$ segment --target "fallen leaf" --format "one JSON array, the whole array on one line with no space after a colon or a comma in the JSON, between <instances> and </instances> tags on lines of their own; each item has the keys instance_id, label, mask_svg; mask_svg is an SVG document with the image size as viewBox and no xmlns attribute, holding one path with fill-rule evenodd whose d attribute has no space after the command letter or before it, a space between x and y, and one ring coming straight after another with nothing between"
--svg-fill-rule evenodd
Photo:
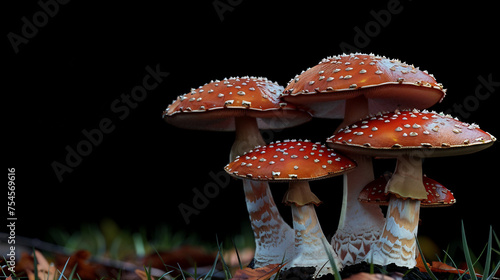
<instances>
[{"instance_id":1,"label":"fallen leaf","mask_svg":"<svg viewBox=\"0 0 500 280\"><path fill-rule=\"evenodd\" d=\"M24 258L23 263L24 269L27 275L29 280L36 280L35 274L36 272L38 279L49 279L47 280L57 279L58 275L59 275L56 271L55 266L50 264L43 255L39 251L35 250L34 255L37 261L37 271L35 272L34 261L34 257L27 254L22 255L21 259Z\"/></svg>"},{"instance_id":2,"label":"fallen leaf","mask_svg":"<svg viewBox=\"0 0 500 280\"><path fill-rule=\"evenodd\" d=\"M135 272L136 275L142 280L149 280L145 271L143 270L136 269Z\"/></svg>"},{"instance_id":3,"label":"fallen leaf","mask_svg":"<svg viewBox=\"0 0 500 280\"><path fill-rule=\"evenodd\" d=\"M285 264L271 264L266 266L254 269L246 267L237 271L232 279L239 280L239 279L252 280L265 280L269 279L281 269Z\"/></svg>"},{"instance_id":4,"label":"fallen leaf","mask_svg":"<svg viewBox=\"0 0 500 280\"><path fill-rule=\"evenodd\" d=\"M445 272L454 271L455 273L458 271L463 271L462 274L464 271L451 266L447 264L441 262L433 261L431 267L432 268L437 271L441 271Z\"/></svg>"},{"instance_id":5,"label":"fallen leaf","mask_svg":"<svg viewBox=\"0 0 500 280\"><path fill-rule=\"evenodd\" d=\"M90 251L82 250L78 250L70 256L68 261L68 257L63 255L57 256L56 261L56 265L61 271L66 263L67 261L68 263L64 274L68 277L76 264L75 276L76 274L83 279L99 279L101 275L97 273L104 268L98 264L88 262L91 256Z\"/></svg>"},{"instance_id":6,"label":"fallen leaf","mask_svg":"<svg viewBox=\"0 0 500 280\"><path fill-rule=\"evenodd\" d=\"M456 268L447 264L441 262L435 261L433 261L432 264L427 263L427 265L430 269L432 272L439 273L464 274L468 274L470 273L465 270ZM416 267L422 272L427 272L423 261L420 255L416 258L417 263ZM482 277L482 275L477 273L475 274L479 277Z\"/></svg>"}]
</instances>

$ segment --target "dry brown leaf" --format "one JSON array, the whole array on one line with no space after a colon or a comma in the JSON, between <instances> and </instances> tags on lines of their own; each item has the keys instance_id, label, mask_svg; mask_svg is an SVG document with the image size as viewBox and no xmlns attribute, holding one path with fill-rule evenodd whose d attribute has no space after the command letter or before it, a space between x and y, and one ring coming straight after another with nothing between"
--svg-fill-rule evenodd
<instances>
[{"instance_id":1,"label":"dry brown leaf","mask_svg":"<svg viewBox=\"0 0 500 280\"><path fill-rule=\"evenodd\" d=\"M57 279L59 275L54 265L50 265L44 256L39 251L35 250L35 254L37 261L37 274L39 279L46 279L50 280ZM27 275L29 280L35 280L34 262L34 258L26 254L22 258L24 257L25 267L25 271Z\"/></svg>"},{"instance_id":2,"label":"dry brown leaf","mask_svg":"<svg viewBox=\"0 0 500 280\"><path fill-rule=\"evenodd\" d=\"M249 280L265 280L269 279L281 269L285 264L271 264L260 268L252 269L247 267L243 269L241 269L237 271L232 279L238 280L242 279Z\"/></svg>"},{"instance_id":3,"label":"dry brown leaf","mask_svg":"<svg viewBox=\"0 0 500 280\"><path fill-rule=\"evenodd\" d=\"M141 280L149 280L145 271L144 270L137 269L136 268L135 273Z\"/></svg>"},{"instance_id":4,"label":"dry brown leaf","mask_svg":"<svg viewBox=\"0 0 500 280\"><path fill-rule=\"evenodd\" d=\"M75 272L83 279L96 279L100 278L97 272L103 268L98 265L94 263L90 263L89 260L91 256L90 252L83 250L78 250L69 257L69 262L67 256L61 256L58 258L58 262L56 262L58 268L62 269L67 262L68 262L65 274L68 276L76 264L77 267Z\"/></svg>"},{"instance_id":5,"label":"dry brown leaf","mask_svg":"<svg viewBox=\"0 0 500 280\"><path fill-rule=\"evenodd\" d=\"M433 269L437 272L443 271L444 272L449 272L454 271L451 273L457 273L457 268L451 266L441 262L433 261L431 267ZM460 271L459 269L458 271Z\"/></svg>"},{"instance_id":6,"label":"dry brown leaf","mask_svg":"<svg viewBox=\"0 0 500 280\"><path fill-rule=\"evenodd\" d=\"M470 273L465 271L467 270L458 269L454 267L441 262L433 261L432 264L427 263L428 266L432 272L441 273L462 274L466 273L468 274ZM427 272L423 261L421 257L417 257L417 263L416 267L422 272ZM482 277L482 275L477 273L476 274L477 276Z\"/></svg>"}]
</instances>

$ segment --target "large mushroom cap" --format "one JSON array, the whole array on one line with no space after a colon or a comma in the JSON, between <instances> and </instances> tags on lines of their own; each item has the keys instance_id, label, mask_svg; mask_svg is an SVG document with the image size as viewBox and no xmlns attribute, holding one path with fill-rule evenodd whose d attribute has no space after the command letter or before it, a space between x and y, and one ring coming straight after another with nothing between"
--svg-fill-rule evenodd
<instances>
[{"instance_id":1,"label":"large mushroom cap","mask_svg":"<svg viewBox=\"0 0 500 280\"><path fill-rule=\"evenodd\" d=\"M313 143L309 141L286 140L282 142L278 141L265 146L257 147L225 166L225 170L231 175L237 178L244 179L278 181L309 180L313 180L340 175L356 167L356 163L348 158L319 143Z\"/></svg>"},{"instance_id":2,"label":"large mushroom cap","mask_svg":"<svg viewBox=\"0 0 500 280\"><path fill-rule=\"evenodd\" d=\"M356 53L325 58L317 65L304 71L289 82L283 94L283 99L296 104L300 104L311 110L315 117L330 118L344 118L344 100L364 95L368 100L370 113L410 108L424 109L430 107L443 99L445 95L445 91L442 85L438 83L432 75L413 66L397 60L371 54Z\"/></svg>"},{"instance_id":3,"label":"large mushroom cap","mask_svg":"<svg viewBox=\"0 0 500 280\"><path fill-rule=\"evenodd\" d=\"M336 149L370 156L389 157L395 157L411 154L414 150L422 151L417 155L421 158L449 156L473 153L491 146L497 140L494 136L480 129L478 125L464 123L450 116L427 111L420 111L415 109L411 111L407 110L390 113L381 113L366 118L339 130L336 134L327 139L328 146Z\"/></svg>"},{"instance_id":4,"label":"large mushroom cap","mask_svg":"<svg viewBox=\"0 0 500 280\"><path fill-rule=\"evenodd\" d=\"M456 201L452 192L438 182L428 177L424 176L423 181L427 194L427 198L421 201L421 207L444 207L453 205ZM376 204L386 206L389 204L390 194L385 192L386 185L390 176L382 176L366 185L360 193L358 198L359 202Z\"/></svg>"},{"instance_id":5,"label":"large mushroom cap","mask_svg":"<svg viewBox=\"0 0 500 280\"><path fill-rule=\"evenodd\" d=\"M275 129L296 126L312 119L309 113L299 110L294 106L279 100L279 95L283 91L283 87L265 78L258 78L245 76L213 81L178 97L163 113L163 118L170 124L183 128L204 130L231 131L235 130L235 117L252 117L257 118L257 122L260 129Z\"/></svg>"}]
</instances>

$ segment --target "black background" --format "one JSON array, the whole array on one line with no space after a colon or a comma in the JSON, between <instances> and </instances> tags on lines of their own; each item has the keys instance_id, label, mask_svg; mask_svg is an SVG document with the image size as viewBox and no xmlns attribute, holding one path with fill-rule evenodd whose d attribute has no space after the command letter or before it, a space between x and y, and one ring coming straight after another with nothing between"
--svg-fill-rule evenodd
<instances>
[{"instance_id":1,"label":"black background","mask_svg":"<svg viewBox=\"0 0 500 280\"><path fill-rule=\"evenodd\" d=\"M209 172L219 173L226 163L234 135L230 133L182 130L166 124L160 114L177 96L214 79L246 75L263 76L284 85L296 74L317 64L322 58L342 53L341 42L364 51L400 59L430 72L448 89L446 99L431 109L439 111L453 109L454 104L467 105L466 114L455 113L462 121L479 123L484 130L498 136L498 99L500 76L498 70L498 16L493 2L481 1L437 5L435 1L318 1L197 1L133 1L98 2L72 0L60 7L15 54L8 33L22 34L23 16L33 23L33 16L43 8L35 1L24 1L4 10L5 84L3 94L7 117L4 126L6 165L16 168L16 234L45 239L49 228L58 227L74 230L84 223L98 223L104 218L114 219L121 227L136 230L144 227L151 231L164 223L179 231L196 232L206 241L214 242L215 234L230 235L238 232L242 223L248 223L241 182L234 180L186 224L178 209L180 202L192 206L193 188L201 189L212 181ZM482 245L486 242L489 225L500 231L498 199L498 168L499 148L497 144L487 150L472 155L424 160L424 172L453 191L458 201L452 208L422 209L420 234L429 236L442 246L460 234L460 219L464 220L468 235ZM85 139L82 130L98 129L100 120L110 118L114 129L75 167L59 181L51 165L56 161L65 164L66 146L74 148ZM316 209L325 233L331 236L337 225L342 193L342 178L311 182L313 190L325 203ZM111 105L143 82L147 66L170 74L127 114L112 112ZM266 132L266 139L306 138L323 143L341 121L315 119L305 125L281 131ZM474 97L480 76L497 82L488 96ZM394 4L398 11L381 23L376 22L374 15ZM377 175L394 167L393 160L376 160ZM273 185L275 200L280 202L287 185ZM279 205L283 215L289 220L289 208ZM372 34L362 38L359 31Z\"/></svg>"}]
</instances>

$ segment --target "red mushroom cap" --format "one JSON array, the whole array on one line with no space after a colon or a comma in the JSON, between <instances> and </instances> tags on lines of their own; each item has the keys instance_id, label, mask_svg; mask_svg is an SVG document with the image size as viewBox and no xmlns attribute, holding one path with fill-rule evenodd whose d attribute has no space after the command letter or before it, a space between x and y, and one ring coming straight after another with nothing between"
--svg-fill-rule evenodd
<instances>
[{"instance_id":1,"label":"red mushroom cap","mask_svg":"<svg viewBox=\"0 0 500 280\"><path fill-rule=\"evenodd\" d=\"M290 181L295 180L313 180L340 175L356 167L356 163L348 158L319 143L313 143L309 141L293 140L286 140L282 142L278 141L262 147L258 147L237 158L237 159L225 166L225 170L231 175L238 178L256 180Z\"/></svg>"},{"instance_id":2,"label":"red mushroom cap","mask_svg":"<svg viewBox=\"0 0 500 280\"><path fill-rule=\"evenodd\" d=\"M453 205L456 201L453 195L454 194L441 184L434 180L425 176L423 178L423 183L427 192L427 198L421 201L421 207L444 207ZM386 206L389 204L390 195L385 192L385 187L391 175L387 176L382 176L366 185L360 193L358 199L360 202L367 203L373 203Z\"/></svg>"},{"instance_id":3,"label":"red mushroom cap","mask_svg":"<svg viewBox=\"0 0 500 280\"><path fill-rule=\"evenodd\" d=\"M491 146L497 140L494 136L482 130L476 124L467 124L459 121L451 116L425 110L421 112L416 109L412 110L398 111L391 113L382 113L366 118L339 130L337 134L327 139L328 145L336 149L370 156L389 157L396 157L410 153L416 150L425 151L418 154L421 158L457 155L473 153Z\"/></svg>"},{"instance_id":4,"label":"red mushroom cap","mask_svg":"<svg viewBox=\"0 0 500 280\"><path fill-rule=\"evenodd\" d=\"M428 108L443 99L446 91L441 84L436 82L434 76L413 66L397 60L371 54L354 53L356 54L343 55L325 58L317 65L304 71L289 82L283 94L283 99L296 104L300 104L310 109L315 117L332 118L344 118L344 103L338 101L363 95L367 98L369 103L370 113L399 109L413 108L422 109ZM324 106L327 101L329 106Z\"/></svg>"},{"instance_id":5,"label":"red mushroom cap","mask_svg":"<svg viewBox=\"0 0 500 280\"><path fill-rule=\"evenodd\" d=\"M260 129L272 129L290 127L309 121L311 117L309 113L299 110L295 106L279 100L279 96L283 90L283 87L265 78L259 78L246 76L213 81L178 97L163 113L163 118L169 123L182 128L206 130L231 131L235 129L234 117L245 117L243 116L258 118L257 122Z\"/></svg>"},{"instance_id":6,"label":"red mushroom cap","mask_svg":"<svg viewBox=\"0 0 500 280\"><path fill-rule=\"evenodd\" d=\"M372 203L380 205L387 206L389 202L390 197L389 193L386 193L385 190L386 185L391 175L383 175L367 184L362 190L359 194L358 199L361 202L368 203Z\"/></svg>"}]
</instances>

